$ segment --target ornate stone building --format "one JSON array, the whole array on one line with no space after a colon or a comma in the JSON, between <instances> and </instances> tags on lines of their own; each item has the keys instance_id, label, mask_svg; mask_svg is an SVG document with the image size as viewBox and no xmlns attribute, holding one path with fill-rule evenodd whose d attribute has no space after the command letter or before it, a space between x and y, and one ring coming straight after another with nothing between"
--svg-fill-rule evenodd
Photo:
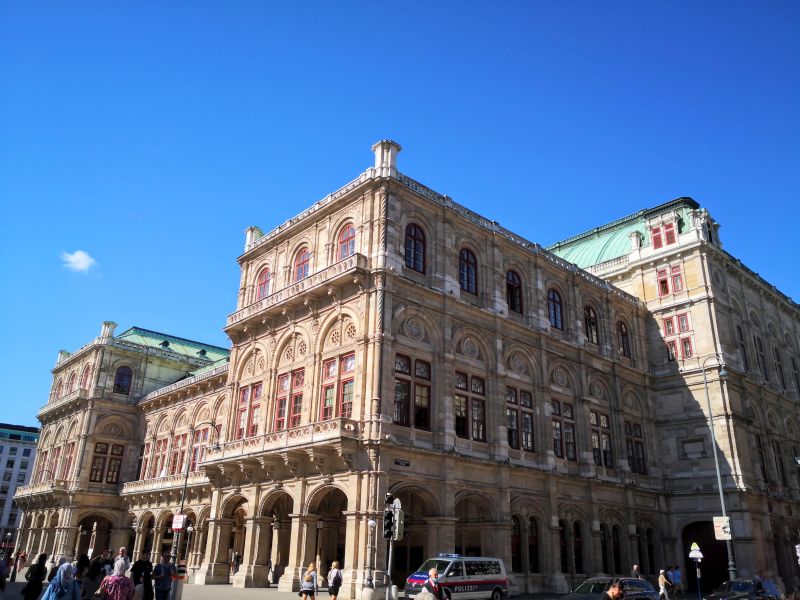
<instances>
[{"instance_id":1,"label":"ornate stone building","mask_svg":"<svg viewBox=\"0 0 800 600\"><path fill-rule=\"evenodd\" d=\"M189 562L195 582L297 589L303 566L315 560L325 572L333 559L345 565L344 597L355 597L372 569L380 582L386 562L385 545L368 521L379 519L387 491L401 499L406 514L405 537L395 545L396 583L427 557L441 551L503 557L511 574L512 591L562 591L591 573L626 573L634 562L650 575L666 564L685 563L686 544L700 535L714 568L711 581L725 577L724 548L709 540L707 525L719 511L703 383L706 370L739 573L780 576L789 587L798 581L788 548L797 532L798 472L795 463L798 422L798 307L722 250L716 224L692 199L679 199L543 249L396 171L397 144L386 140L375 145L375 166L269 234L253 226L246 233L237 306L224 328L232 343L229 364L224 350L186 341L176 354L172 338L151 332L138 351L110 332L56 365L54 389L86 362L94 388L56 393L40 414L43 425L38 464L49 473L18 492L30 530L28 547L67 554L127 541L135 552L173 547L172 519L182 508L193 528L176 551ZM128 395L111 392L124 355L131 362ZM107 479L115 445L123 447L116 478ZM97 459L107 459L102 483L92 482ZM233 554L243 557L238 573L229 573ZM82 445L74 465L69 443ZM718 377L723 362L731 375L725 382Z\"/></svg>"}]
</instances>

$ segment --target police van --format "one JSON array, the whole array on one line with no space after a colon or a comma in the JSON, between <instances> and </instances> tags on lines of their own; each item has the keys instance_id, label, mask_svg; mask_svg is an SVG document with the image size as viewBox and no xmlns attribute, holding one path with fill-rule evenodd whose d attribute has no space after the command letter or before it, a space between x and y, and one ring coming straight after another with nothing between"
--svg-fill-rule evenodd
<instances>
[{"instance_id":1,"label":"police van","mask_svg":"<svg viewBox=\"0 0 800 600\"><path fill-rule=\"evenodd\" d=\"M440 554L435 558L428 559L411 575L407 578L405 586L405 598L409 600L415 598L427 581L430 569L435 567L439 573L438 581L449 600L489 599L500 600L508 595L508 580L503 562L500 558L477 557L463 557L458 554Z\"/></svg>"}]
</instances>

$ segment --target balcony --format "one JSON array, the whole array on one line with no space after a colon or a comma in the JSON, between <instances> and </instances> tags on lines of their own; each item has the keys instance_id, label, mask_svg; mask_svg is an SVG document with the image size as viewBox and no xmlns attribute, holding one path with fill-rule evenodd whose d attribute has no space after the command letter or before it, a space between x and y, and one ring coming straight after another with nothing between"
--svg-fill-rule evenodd
<instances>
[{"instance_id":1,"label":"balcony","mask_svg":"<svg viewBox=\"0 0 800 600\"><path fill-rule=\"evenodd\" d=\"M15 499L19 498L36 496L46 494L52 494L56 492L71 492L77 490L78 481L74 480L55 479L55 480L41 482L17 487L14 496Z\"/></svg>"},{"instance_id":2,"label":"balcony","mask_svg":"<svg viewBox=\"0 0 800 600\"><path fill-rule=\"evenodd\" d=\"M122 490L122 495L125 495L181 488L183 487L186 474L181 473L164 477L133 481L124 484ZM208 484L209 480L203 472L197 471L189 473L187 486L191 486Z\"/></svg>"},{"instance_id":3,"label":"balcony","mask_svg":"<svg viewBox=\"0 0 800 600\"><path fill-rule=\"evenodd\" d=\"M69 407L71 403L79 399L83 399L88 398L89 392L87 388L78 388L60 398L50 401L39 410L37 417L41 422L44 417Z\"/></svg>"},{"instance_id":4,"label":"balcony","mask_svg":"<svg viewBox=\"0 0 800 600\"><path fill-rule=\"evenodd\" d=\"M338 262L302 280L292 284L233 313L228 316L226 329L261 315L270 309L280 306L290 306L303 303L309 294L326 294L329 287L343 284L352 281L352 276L358 272L366 272L368 267L368 258L358 253L346 259Z\"/></svg>"}]
</instances>

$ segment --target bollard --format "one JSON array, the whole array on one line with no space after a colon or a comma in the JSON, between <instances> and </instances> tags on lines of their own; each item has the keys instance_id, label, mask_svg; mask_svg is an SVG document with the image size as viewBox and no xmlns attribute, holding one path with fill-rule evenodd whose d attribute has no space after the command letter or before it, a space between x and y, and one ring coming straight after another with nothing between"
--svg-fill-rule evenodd
<instances>
[{"instance_id":1,"label":"bollard","mask_svg":"<svg viewBox=\"0 0 800 600\"><path fill-rule=\"evenodd\" d=\"M187 569L185 561L180 561L177 567L177 574L172 576L172 584L169 596L169 600L181 600L182 596L183 588L186 578Z\"/></svg>"}]
</instances>

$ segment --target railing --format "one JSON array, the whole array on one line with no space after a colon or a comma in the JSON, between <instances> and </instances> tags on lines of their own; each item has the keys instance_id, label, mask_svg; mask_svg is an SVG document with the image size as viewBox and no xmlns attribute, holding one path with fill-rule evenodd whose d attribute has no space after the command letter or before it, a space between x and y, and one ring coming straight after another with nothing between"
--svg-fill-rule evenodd
<instances>
[{"instance_id":1,"label":"railing","mask_svg":"<svg viewBox=\"0 0 800 600\"><path fill-rule=\"evenodd\" d=\"M89 390L85 388L79 388L55 400L49 402L41 408L37 414L38 417L44 414L57 409L79 398L87 398L89 394Z\"/></svg>"},{"instance_id":2,"label":"railing","mask_svg":"<svg viewBox=\"0 0 800 600\"><path fill-rule=\"evenodd\" d=\"M229 364L223 364L209 371L180 381L158 389L148 394L141 399L140 402L146 402L154 398L170 393L174 391L227 372L229 368Z\"/></svg>"},{"instance_id":3,"label":"railing","mask_svg":"<svg viewBox=\"0 0 800 600\"><path fill-rule=\"evenodd\" d=\"M186 477L185 472L173 475L149 479L139 480L125 483L122 488L122 495L128 494L182 487ZM210 482L203 472L197 471L189 473L188 480L188 486L208 484Z\"/></svg>"},{"instance_id":4,"label":"railing","mask_svg":"<svg viewBox=\"0 0 800 600\"><path fill-rule=\"evenodd\" d=\"M36 494L51 493L55 491L72 491L78 482L73 480L54 479L54 480L40 482L17 487L14 498L34 495Z\"/></svg>"},{"instance_id":5,"label":"railing","mask_svg":"<svg viewBox=\"0 0 800 600\"><path fill-rule=\"evenodd\" d=\"M271 432L257 436L226 442L217 449L208 448L205 461L217 461L239 456L307 446L339 439L343 437L352 438L357 438L359 429L357 420L338 418L315 423L276 432Z\"/></svg>"},{"instance_id":6,"label":"railing","mask_svg":"<svg viewBox=\"0 0 800 600\"><path fill-rule=\"evenodd\" d=\"M341 275L360 269L366 269L369 261L365 255L355 254L334 264L302 280L288 286L229 315L227 319L227 326L231 326L244 320L301 293L318 287Z\"/></svg>"},{"instance_id":7,"label":"railing","mask_svg":"<svg viewBox=\"0 0 800 600\"><path fill-rule=\"evenodd\" d=\"M627 265L629 262L629 255L623 255L591 266L587 268L588 271L595 274L614 269L621 266Z\"/></svg>"}]
</instances>

